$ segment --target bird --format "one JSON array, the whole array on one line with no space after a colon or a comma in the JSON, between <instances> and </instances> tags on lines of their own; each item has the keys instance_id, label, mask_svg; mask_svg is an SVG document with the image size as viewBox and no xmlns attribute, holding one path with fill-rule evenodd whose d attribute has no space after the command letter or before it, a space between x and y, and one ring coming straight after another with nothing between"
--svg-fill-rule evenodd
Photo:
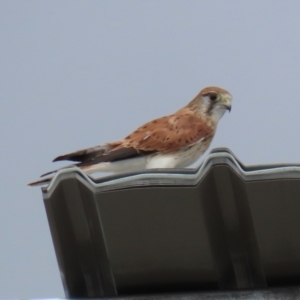
<instances>
[{"instance_id":1,"label":"bird","mask_svg":"<svg viewBox=\"0 0 300 300\"><path fill-rule=\"evenodd\" d=\"M52 162L67 160L77 162L60 169L43 174L41 177L52 175L52 177L42 178L27 185L32 186L49 183L56 172L62 169L76 166L89 175L98 172L107 172L120 173L150 169L173 168L185 168L197 161L209 147L216 132L218 123L226 111L231 111L232 97L230 93L224 89L216 86L211 86L203 89L197 94L195 98L182 108L170 115L158 118L144 124L123 139L98 146L80 150L56 157Z\"/></svg>"}]
</instances>

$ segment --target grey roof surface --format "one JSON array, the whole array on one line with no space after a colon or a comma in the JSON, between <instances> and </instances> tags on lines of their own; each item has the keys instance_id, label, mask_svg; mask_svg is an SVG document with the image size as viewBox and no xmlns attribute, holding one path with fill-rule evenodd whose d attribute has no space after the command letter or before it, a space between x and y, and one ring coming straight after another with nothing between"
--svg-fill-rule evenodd
<instances>
[{"instance_id":1,"label":"grey roof surface","mask_svg":"<svg viewBox=\"0 0 300 300\"><path fill-rule=\"evenodd\" d=\"M94 297L126 296L169 292L216 291L269 288L300 284L300 165L243 166L228 149L214 149L198 169L155 170L96 179L93 180L77 169L69 169L61 171L55 176L49 186L42 189L46 210L66 296L75 298Z\"/></svg>"}]
</instances>

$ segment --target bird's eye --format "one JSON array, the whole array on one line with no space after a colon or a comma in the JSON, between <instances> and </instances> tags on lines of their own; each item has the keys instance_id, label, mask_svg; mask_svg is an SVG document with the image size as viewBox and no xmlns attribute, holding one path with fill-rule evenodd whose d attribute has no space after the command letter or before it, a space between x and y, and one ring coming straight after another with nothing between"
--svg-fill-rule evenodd
<instances>
[{"instance_id":1,"label":"bird's eye","mask_svg":"<svg viewBox=\"0 0 300 300\"><path fill-rule=\"evenodd\" d=\"M217 100L217 94L211 94L209 97L211 101L213 101Z\"/></svg>"}]
</instances>

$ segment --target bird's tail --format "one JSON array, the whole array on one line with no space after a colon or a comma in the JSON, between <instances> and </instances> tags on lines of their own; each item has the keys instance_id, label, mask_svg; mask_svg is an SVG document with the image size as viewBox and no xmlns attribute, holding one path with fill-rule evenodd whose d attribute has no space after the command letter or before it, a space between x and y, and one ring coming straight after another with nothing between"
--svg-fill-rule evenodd
<instances>
[{"instance_id":1,"label":"bird's tail","mask_svg":"<svg viewBox=\"0 0 300 300\"><path fill-rule=\"evenodd\" d=\"M49 184L53 177L54 176L50 177L44 178L28 183L28 186L37 186L42 185Z\"/></svg>"}]
</instances>

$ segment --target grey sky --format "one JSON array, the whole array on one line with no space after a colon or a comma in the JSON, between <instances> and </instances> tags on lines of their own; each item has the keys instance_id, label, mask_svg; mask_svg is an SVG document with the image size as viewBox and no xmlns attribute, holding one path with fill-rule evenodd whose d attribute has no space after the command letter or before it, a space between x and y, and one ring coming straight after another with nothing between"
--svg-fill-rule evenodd
<instances>
[{"instance_id":1,"label":"grey sky","mask_svg":"<svg viewBox=\"0 0 300 300\"><path fill-rule=\"evenodd\" d=\"M220 122L212 147L223 146L229 147L245 164L300 162L298 131L300 127L299 109L300 47L299 31L300 25L300 1L253 0L249 1L94 1L17 1L0 1L0 104L0 133L2 144L1 154L0 191L1 202L0 219L0 298L44 298L64 296L51 238L39 188L27 188L26 183L37 178L42 173L63 165L50 163L56 155L118 139L150 119L174 112L189 101L206 85L219 85L233 94L233 108L231 114L226 114Z\"/></svg>"}]
</instances>

